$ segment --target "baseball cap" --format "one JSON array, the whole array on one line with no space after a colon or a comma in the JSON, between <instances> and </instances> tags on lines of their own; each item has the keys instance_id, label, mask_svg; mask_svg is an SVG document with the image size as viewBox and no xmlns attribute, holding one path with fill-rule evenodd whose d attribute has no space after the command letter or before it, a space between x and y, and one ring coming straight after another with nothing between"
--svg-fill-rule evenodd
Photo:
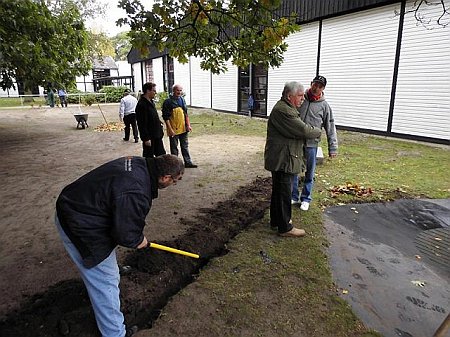
<instances>
[{"instance_id":1,"label":"baseball cap","mask_svg":"<svg viewBox=\"0 0 450 337\"><path fill-rule=\"evenodd\" d=\"M323 84L325 87L327 83L327 82L326 78L323 76L320 75L316 76L313 80L313 82L317 82Z\"/></svg>"}]
</instances>

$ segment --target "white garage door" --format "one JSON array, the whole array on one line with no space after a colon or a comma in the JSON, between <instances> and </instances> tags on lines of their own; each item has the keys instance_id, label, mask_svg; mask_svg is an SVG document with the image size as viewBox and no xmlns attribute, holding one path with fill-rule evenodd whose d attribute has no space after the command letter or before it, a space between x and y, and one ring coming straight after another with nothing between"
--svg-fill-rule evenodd
<instances>
[{"instance_id":1,"label":"white garage door","mask_svg":"<svg viewBox=\"0 0 450 337\"><path fill-rule=\"evenodd\" d=\"M182 86L183 87L183 91L185 95L184 97L187 105L192 105L191 102L190 76L189 65L189 63L183 64L182 64L175 59L173 60L174 64L174 84L178 84ZM173 88L169 88L170 94Z\"/></svg>"},{"instance_id":2,"label":"white garage door","mask_svg":"<svg viewBox=\"0 0 450 337\"><path fill-rule=\"evenodd\" d=\"M211 74L209 71L205 71L200 68L200 58L190 57L191 75L191 105L197 107L211 108Z\"/></svg>"},{"instance_id":3,"label":"white garage door","mask_svg":"<svg viewBox=\"0 0 450 337\"><path fill-rule=\"evenodd\" d=\"M405 17L396 94L393 118L392 132L450 140L450 27L440 28L435 24L430 25L431 30L417 24L413 14L409 13ZM438 6L423 6L423 9L428 11L421 13L435 19L442 14L442 8ZM407 4L407 9L414 3L410 0Z\"/></svg>"},{"instance_id":4,"label":"white garage door","mask_svg":"<svg viewBox=\"0 0 450 337\"><path fill-rule=\"evenodd\" d=\"M268 74L268 106L267 115L269 115L276 102L280 99L285 83L291 81L300 81L307 89L316 72L317 59L318 41L319 34L318 31L319 24L316 22L311 24L301 26L301 31L291 35L286 40L289 46L284 55L284 63L278 68L270 68Z\"/></svg>"},{"instance_id":5,"label":"white garage door","mask_svg":"<svg viewBox=\"0 0 450 337\"><path fill-rule=\"evenodd\" d=\"M227 111L236 112L238 108L237 106L238 98L237 100L238 77L238 68L229 61L227 65L228 70L224 73L218 75L212 74L212 108L214 109Z\"/></svg>"},{"instance_id":6,"label":"white garage door","mask_svg":"<svg viewBox=\"0 0 450 337\"><path fill-rule=\"evenodd\" d=\"M383 131L387 131L391 92L399 22L399 18L394 15L394 10L399 9L399 5L392 5L342 16L323 21L320 66L320 74L327 78L328 84L325 90L325 95L333 110L336 124L352 127Z\"/></svg>"}]
</instances>

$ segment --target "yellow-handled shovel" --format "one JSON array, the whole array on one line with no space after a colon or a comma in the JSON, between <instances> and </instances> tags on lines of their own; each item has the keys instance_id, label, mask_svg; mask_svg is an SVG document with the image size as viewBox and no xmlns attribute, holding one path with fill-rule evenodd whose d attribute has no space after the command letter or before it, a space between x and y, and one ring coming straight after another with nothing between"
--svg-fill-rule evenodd
<instances>
[{"instance_id":1,"label":"yellow-handled shovel","mask_svg":"<svg viewBox=\"0 0 450 337\"><path fill-rule=\"evenodd\" d=\"M166 246L154 243L149 242L148 246L151 248L153 248L170 252L177 254L188 256L194 258L199 258L199 255L181 250L176 249Z\"/></svg>"}]
</instances>

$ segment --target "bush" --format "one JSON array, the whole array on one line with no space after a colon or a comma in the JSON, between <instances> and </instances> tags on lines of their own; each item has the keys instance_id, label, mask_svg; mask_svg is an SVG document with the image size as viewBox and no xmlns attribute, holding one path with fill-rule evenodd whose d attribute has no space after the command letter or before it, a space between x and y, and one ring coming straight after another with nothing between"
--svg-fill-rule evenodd
<instances>
[{"instance_id":1,"label":"bush","mask_svg":"<svg viewBox=\"0 0 450 337\"><path fill-rule=\"evenodd\" d=\"M93 104L97 102L96 97L95 95L87 95L83 97L83 104L87 106L91 106Z\"/></svg>"},{"instance_id":2,"label":"bush","mask_svg":"<svg viewBox=\"0 0 450 337\"><path fill-rule=\"evenodd\" d=\"M159 109L161 109L163 103L169 96L169 94L168 93L164 91L165 92L160 92L156 94L155 99L154 99L156 107Z\"/></svg>"},{"instance_id":3,"label":"bush","mask_svg":"<svg viewBox=\"0 0 450 337\"><path fill-rule=\"evenodd\" d=\"M124 92L127 87L123 86L104 86L100 89L99 93L105 93L106 95L106 102L111 103L116 103L120 102L120 101L123 96Z\"/></svg>"},{"instance_id":4,"label":"bush","mask_svg":"<svg viewBox=\"0 0 450 337\"><path fill-rule=\"evenodd\" d=\"M68 94L67 98L68 104L76 104L80 103L79 100L80 99L78 95L72 95L75 94L84 94L84 92L75 88L74 89L70 89L68 92Z\"/></svg>"}]
</instances>

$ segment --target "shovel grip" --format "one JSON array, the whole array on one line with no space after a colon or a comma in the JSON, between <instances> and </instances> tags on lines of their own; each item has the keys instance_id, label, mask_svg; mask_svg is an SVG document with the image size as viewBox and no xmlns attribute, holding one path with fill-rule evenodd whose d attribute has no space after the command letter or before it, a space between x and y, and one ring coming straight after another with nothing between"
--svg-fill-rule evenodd
<instances>
[{"instance_id":1,"label":"shovel grip","mask_svg":"<svg viewBox=\"0 0 450 337\"><path fill-rule=\"evenodd\" d=\"M181 250L176 249L166 246L154 243L149 242L149 247L170 252L173 253L183 255L194 258L199 258L199 255Z\"/></svg>"}]
</instances>

